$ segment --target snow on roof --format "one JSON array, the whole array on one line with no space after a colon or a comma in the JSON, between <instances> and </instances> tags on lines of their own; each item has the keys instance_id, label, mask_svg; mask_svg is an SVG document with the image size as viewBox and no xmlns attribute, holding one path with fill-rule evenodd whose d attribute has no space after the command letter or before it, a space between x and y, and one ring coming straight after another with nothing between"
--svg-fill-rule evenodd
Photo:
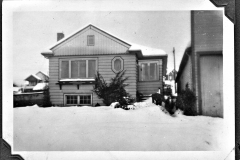
<instances>
[{"instance_id":1,"label":"snow on roof","mask_svg":"<svg viewBox=\"0 0 240 160\"><path fill-rule=\"evenodd\" d=\"M132 43L130 44L132 44L130 48L129 47L129 51L134 51L141 50L144 57L145 56L163 56L167 55L165 51L164 50L152 48L136 44Z\"/></svg>"},{"instance_id":2,"label":"snow on roof","mask_svg":"<svg viewBox=\"0 0 240 160\"><path fill-rule=\"evenodd\" d=\"M25 80L26 80L32 76L37 79L40 80L42 79L36 75L31 74L31 75L26 78Z\"/></svg>"},{"instance_id":3,"label":"snow on roof","mask_svg":"<svg viewBox=\"0 0 240 160\"><path fill-rule=\"evenodd\" d=\"M107 32L103 30L98 27L97 27L94 25L90 24L86 26L73 32L69 35L60 40L49 47L51 49L48 49L42 52L42 53L47 54L52 54L51 48L52 50L53 48L61 43L66 40L73 36L79 32L80 32L90 26L91 26L115 38L128 45L130 45L129 51L133 51L140 50L142 51L143 56L163 56L167 55L165 51L164 50L152 48L140 45L133 43L129 43L129 42L119 38L113 34L109 32Z\"/></svg>"},{"instance_id":4,"label":"snow on roof","mask_svg":"<svg viewBox=\"0 0 240 160\"><path fill-rule=\"evenodd\" d=\"M64 82L73 81L95 81L95 79L63 79L61 80L60 81L60 82Z\"/></svg>"},{"instance_id":5,"label":"snow on roof","mask_svg":"<svg viewBox=\"0 0 240 160\"><path fill-rule=\"evenodd\" d=\"M33 90L43 90L47 88L48 86L48 84L46 83L39 83L35 86L34 86Z\"/></svg>"}]
</instances>

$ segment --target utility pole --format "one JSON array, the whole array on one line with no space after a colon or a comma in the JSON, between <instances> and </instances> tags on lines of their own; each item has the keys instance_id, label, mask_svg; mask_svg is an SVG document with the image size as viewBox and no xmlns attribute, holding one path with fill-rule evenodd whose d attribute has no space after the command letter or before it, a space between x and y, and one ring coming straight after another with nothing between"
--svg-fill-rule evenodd
<instances>
[{"instance_id":1,"label":"utility pole","mask_svg":"<svg viewBox=\"0 0 240 160\"><path fill-rule=\"evenodd\" d=\"M176 72L175 65L175 48L173 46L173 51L174 65L174 91L176 94L176 89L175 80L176 76L175 78L175 70Z\"/></svg>"}]
</instances>

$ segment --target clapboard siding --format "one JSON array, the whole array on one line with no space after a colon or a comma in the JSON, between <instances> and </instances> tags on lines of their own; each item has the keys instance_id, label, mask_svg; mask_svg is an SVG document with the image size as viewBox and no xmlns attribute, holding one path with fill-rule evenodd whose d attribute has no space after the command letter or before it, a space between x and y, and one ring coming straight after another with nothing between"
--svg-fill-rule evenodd
<instances>
[{"instance_id":1,"label":"clapboard siding","mask_svg":"<svg viewBox=\"0 0 240 160\"><path fill-rule=\"evenodd\" d=\"M59 67L60 59L64 59L85 58L97 58L98 60L98 64L97 68L99 72L108 83L109 83L110 79L114 77L116 75L115 74L112 70L112 59L117 56L115 55L90 55L88 56L75 56L59 57L61 56L51 57L49 60L50 65L49 66L49 70L50 82L49 80L50 95L52 103L56 105L64 105L64 94L71 93L80 93L78 94L86 93L93 94L93 105L94 105L99 102L102 106L103 105L102 100L98 99L97 95L96 95L92 93L93 85L80 85L79 89L78 90L76 85L63 85L61 91L59 85L55 84L60 80L59 73ZM134 55L120 54L122 55L116 55L124 60L124 70L126 70L125 75L128 79L125 83L129 85L127 86L126 87L126 91L130 93L131 96L135 98L136 96L137 84L137 77L134 75L137 75L136 66L136 56Z\"/></svg>"},{"instance_id":2,"label":"clapboard siding","mask_svg":"<svg viewBox=\"0 0 240 160\"><path fill-rule=\"evenodd\" d=\"M101 54L117 54L126 53L126 52L130 46L122 42L117 40L106 34L102 32L100 32L93 27L89 27L84 30L80 32L58 46L53 50L56 56L57 55L82 55ZM87 36L89 35L94 35L95 39L95 43L94 46L88 46L87 43Z\"/></svg>"}]
</instances>

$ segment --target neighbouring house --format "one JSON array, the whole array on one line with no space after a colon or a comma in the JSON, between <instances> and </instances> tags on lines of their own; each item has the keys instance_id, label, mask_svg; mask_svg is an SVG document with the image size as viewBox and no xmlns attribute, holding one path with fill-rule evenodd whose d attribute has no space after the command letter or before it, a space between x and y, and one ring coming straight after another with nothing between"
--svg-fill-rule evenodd
<instances>
[{"instance_id":1,"label":"neighbouring house","mask_svg":"<svg viewBox=\"0 0 240 160\"><path fill-rule=\"evenodd\" d=\"M130 78L125 82L129 84L125 89L132 97L136 98L137 91L145 95L150 95L158 91L158 88L163 88L163 77L166 73L167 55L162 49L154 49L126 42L90 24L84 28L77 31L69 36L64 38L63 33L57 33L57 40L59 41L47 50L41 53L43 56L49 59L49 86L50 96L52 104L61 106L72 105L86 105L93 106L98 103L103 105L103 102L92 92L95 79L95 75L97 71L101 74L106 81L109 82L111 78L115 77L115 74L126 69L125 76Z\"/></svg>"},{"instance_id":2,"label":"neighbouring house","mask_svg":"<svg viewBox=\"0 0 240 160\"><path fill-rule=\"evenodd\" d=\"M181 62L176 79L178 93L185 89L187 83L189 87L194 92L197 98L195 111L196 110L198 114L216 117L223 117L223 15L222 11L191 11L191 46L186 49Z\"/></svg>"},{"instance_id":3,"label":"neighbouring house","mask_svg":"<svg viewBox=\"0 0 240 160\"><path fill-rule=\"evenodd\" d=\"M43 83L47 85L49 81L49 76L46 74L40 71L35 74L32 74L25 79L26 83L27 82L25 86L23 88L24 92L34 92L32 91L37 90L33 88L40 83ZM42 84L39 85L42 86ZM46 90L46 87L45 88Z\"/></svg>"}]
</instances>

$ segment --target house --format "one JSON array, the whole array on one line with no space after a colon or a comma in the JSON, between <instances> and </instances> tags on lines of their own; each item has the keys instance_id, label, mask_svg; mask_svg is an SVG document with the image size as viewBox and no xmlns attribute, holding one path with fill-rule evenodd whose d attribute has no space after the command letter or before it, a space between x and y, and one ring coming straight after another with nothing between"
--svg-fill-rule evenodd
<instances>
[{"instance_id":1,"label":"house","mask_svg":"<svg viewBox=\"0 0 240 160\"><path fill-rule=\"evenodd\" d=\"M188 84L189 88L193 91L197 98L195 111L196 110L198 114L216 117L223 117L223 15L222 11L191 11L191 45L186 49L179 67L178 74L176 78L178 89L178 93L185 89L186 84Z\"/></svg>"},{"instance_id":2,"label":"house","mask_svg":"<svg viewBox=\"0 0 240 160\"><path fill-rule=\"evenodd\" d=\"M34 75L33 73L24 80L28 82L28 86L34 86L38 84L36 83L47 82L49 81L49 77L44 73L40 71Z\"/></svg>"},{"instance_id":3,"label":"house","mask_svg":"<svg viewBox=\"0 0 240 160\"><path fill-rule=\"evenodd\" d=\"M26 92L32 92L36 89L33 89L37 87L35 86L39 84L39 83L44 83L44 84L49 82L49 76L48 78L47 74L44 73L40 71L38 72L34 75L35 74L32 74L25 79L26 83L27 82L23 89L25 93ZM39 85L42 86L41 84ZM38 86L37 88L39 88Z\"/></svg>"},{"instance_id":4,"label":"house","mask_svg":"<svg viewBox=\"0 0 240 160\"><path fill-rule=\"evenodd\" d=\"M47 50L41 53L43 56L49 59L49 81L50 95L52 104L63 106L70 105L88 105L93 106L98 103L103 105L102 100L97 97L92 91L95 79L95 75L97 71L101 74L106 81L109 82L111 78L115 77L115 74L126 69L125 76L130 78L125 82L129 84L125 89L132 97L136 98L136 93L137 91L145 95L149 95L158 91L158 87L163 88L163 77L166 73L167 55L162 49L154 49L134 44L128 43L90 24L84 28L79 30L64 38L63 33L57 33L57 43L55 44Z\"/></svg>"}]
</instances>

